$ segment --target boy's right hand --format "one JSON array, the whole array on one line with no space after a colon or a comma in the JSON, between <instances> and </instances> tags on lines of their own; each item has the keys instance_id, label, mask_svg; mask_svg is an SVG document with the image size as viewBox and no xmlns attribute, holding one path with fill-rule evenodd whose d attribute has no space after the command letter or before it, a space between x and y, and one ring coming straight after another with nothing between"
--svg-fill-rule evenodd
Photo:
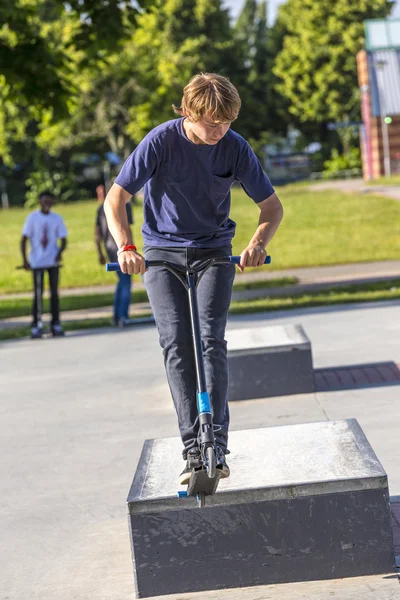
<instances>
[{"instance_id":1,"label":"boy's right hand","mask_svg":"<svg viewBox=\"0 0 400 600\"><path fill-rule=\"evenodd\" d=\"M118 255L118 261L122 272L126 274L144 274L146 270L146 266L144 257L137 252L132 250L128 251L122 252Z\"/></svg>"},{"instance_id":2,"label":"boy's right hand","mask_svg":"<svg viewBox=\"0 0 400 600\"><path fill-rule=\"evenodd\" d=\"M29 262L25 259L24 258L23 268L28 271L32 270L31 269Z\"/></svg>"}]
</instances>

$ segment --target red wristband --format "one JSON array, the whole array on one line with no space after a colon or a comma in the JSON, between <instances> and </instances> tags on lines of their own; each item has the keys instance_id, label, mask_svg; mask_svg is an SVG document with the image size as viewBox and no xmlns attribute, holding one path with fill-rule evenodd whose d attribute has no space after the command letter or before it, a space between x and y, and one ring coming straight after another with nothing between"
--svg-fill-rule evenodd
<instances>
[{"instance_id":1,"label":"red wristband","mask_svg":"<svg viewBox=\"0 0 400 600\"><path fill-rule=\"evenodd\" d=\"M126 245L119 249L118 248L117 255L118 255L123 252L128 251L137 251L137 249L135 245Z\"/></svg>"}]
</instances>

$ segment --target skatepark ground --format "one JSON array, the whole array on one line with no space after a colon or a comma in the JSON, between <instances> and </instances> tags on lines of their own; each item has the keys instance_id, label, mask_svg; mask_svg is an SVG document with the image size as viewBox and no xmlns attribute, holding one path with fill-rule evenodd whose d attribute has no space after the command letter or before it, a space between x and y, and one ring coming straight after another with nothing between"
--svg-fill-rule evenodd
<instances>
[{"instance_id":1,"label":"skatepark ground","mask_svg":"<svg viewBox=\"0 0 400 600\"><path fill-rule=\"evenodd\" d=\"M0 574L4 600L73 600L134 600L134 588L125 501L145 439L179 435L176 419L165 376L155 325L145 325L119 331L109 329L71 333L63 339L26 340L5 342L0 345L0 387L1 393L0 446L0 518L2 524ZM400 380L298 395L230 403L231 429L235 430L350 418L357 419L388 475L391 496L400 496L400 472L398 468L400 405L399 401ZM315 368L374 365L400 362L400 301L373 304L347 305L231 317L228 327L258 327L271 324L300 323L311 341ZM287 600L339 598L343 600L386 600L398 598L400 588L395 574L381 576L277 585L191 594L190 598L201 600L274 600L283 597ZM169 596L173 600L188 600L188 594Z\"/></svg>"}]
</instances>

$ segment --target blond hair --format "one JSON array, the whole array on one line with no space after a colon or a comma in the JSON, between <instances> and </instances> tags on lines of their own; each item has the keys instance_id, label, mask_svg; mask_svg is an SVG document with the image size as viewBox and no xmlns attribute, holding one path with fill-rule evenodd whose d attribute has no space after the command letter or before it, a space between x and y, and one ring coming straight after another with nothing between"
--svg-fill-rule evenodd
<instances>
[{"instance_id":1,"label":"blond hair","mask_svg":"<svg viewBox=\"0 0 400 600\"><path fill-rule=\"evenodd\" d=\"M214 122L229 122L234 121L237 117L240 109L241 103L240 97L236 88L226 77L212 73L199 73L193 77L185 87L180 107L172 106L175 113L188 118L193 122L197 122L205 117L205 115L210 115Z\"/></svg>"}]
</instances>

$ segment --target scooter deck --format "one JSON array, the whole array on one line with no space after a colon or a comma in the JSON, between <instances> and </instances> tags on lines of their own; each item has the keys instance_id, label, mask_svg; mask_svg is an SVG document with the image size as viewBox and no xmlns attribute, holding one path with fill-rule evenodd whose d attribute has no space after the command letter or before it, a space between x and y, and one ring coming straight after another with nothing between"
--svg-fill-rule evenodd
<instances>
[{"instance_id":1,"label":"scooter deck","mask_svg":"<svg viewBox=\"0 0 400 600\"><path fill-rule=\"evenodd\" d=\"M213 495L216 491L221 477L221 473L217 468L215 477L213 478L208 477L206 469L203 468L199 469L192 469L192 473L188 484L188 488L187 492L188 496L196 496L199 494L203 493L206 495Z\"/></svg>"}]
</instances>

